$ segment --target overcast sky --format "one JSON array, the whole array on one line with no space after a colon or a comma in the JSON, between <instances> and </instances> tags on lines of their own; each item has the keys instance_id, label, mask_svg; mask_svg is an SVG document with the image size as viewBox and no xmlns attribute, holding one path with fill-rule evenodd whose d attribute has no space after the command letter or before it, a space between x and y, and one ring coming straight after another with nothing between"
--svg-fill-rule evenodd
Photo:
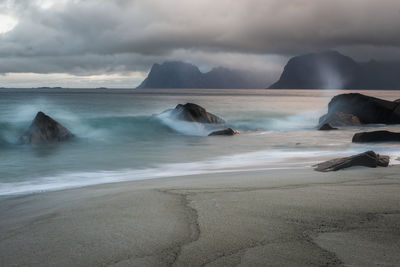
<instances>
[{"instance_id":1,"label":"overcast sky","mask_svg":"<svg viewBox=\"0 0 400 267\"><path fill-rule=\"evenodd\" d=\"M193 63L206 70L214 66L223 66L264 71L274 78L279 74L290 56L316 51L334 49L360 60L378 59L385 60L400 60L400 0L203 0L0 0L0 87L25 87L48 86L81 87L135 87L144 77L153 63L168 60L181 60Z\"/></svg>"}]
</instances>

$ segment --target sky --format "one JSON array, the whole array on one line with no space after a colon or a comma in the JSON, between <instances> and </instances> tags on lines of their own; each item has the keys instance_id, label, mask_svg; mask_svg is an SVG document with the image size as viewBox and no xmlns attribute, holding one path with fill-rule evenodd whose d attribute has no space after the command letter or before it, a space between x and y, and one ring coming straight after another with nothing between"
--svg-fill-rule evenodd
<instances>
[{"instance_id":1,"label":"sky","mask_svg":"<svg viewBox=\"0 0 400 267\"><path fill-rule=\"evenodd\" d=\"M337 50L360 61L377 60L400 60L400 0L196 0L9 0L0 0L0 87L26 87L55 86L84 88L91 87L132 88L138 85L146 76L153 63L161 63L168 60L182 60L199 66L204 71L220 66L265 72L272 82L277 79L288 59L294 55L329 50Z\"/></svg>"}]
</instances>

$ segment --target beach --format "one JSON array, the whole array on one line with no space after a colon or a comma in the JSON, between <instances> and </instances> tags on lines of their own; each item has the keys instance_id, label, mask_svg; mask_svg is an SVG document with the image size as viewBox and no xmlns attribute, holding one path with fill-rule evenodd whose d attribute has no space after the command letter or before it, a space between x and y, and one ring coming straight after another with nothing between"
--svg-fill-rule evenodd
<instances>
[{"instance_id":1,"label":"beach","mask_svg":"<svg viewBox=\"0 0 400 267\"><path fill-rule=\"evenodd\" d=\"M400 266L400 5L400 0L366 1L257 0L241 1L116 0L112 1L78 0L0 0L0 267L99 267L146 266L150 267L311 266Z\"/></svg>"},{"instance_id":2,"label":"beach","mask_svg":"<svg viewBox=\"0 0 400 267\"><path fill-rule=\"evenodd\" d=\"M347 170L329 173L314 172L311 168L228 172L96 185L80 188L10 197L0 201L0 266L343 266L396 266L400 260L400 178L398 165L385 168L351 168Z\"/></svg>"}]
</instances>

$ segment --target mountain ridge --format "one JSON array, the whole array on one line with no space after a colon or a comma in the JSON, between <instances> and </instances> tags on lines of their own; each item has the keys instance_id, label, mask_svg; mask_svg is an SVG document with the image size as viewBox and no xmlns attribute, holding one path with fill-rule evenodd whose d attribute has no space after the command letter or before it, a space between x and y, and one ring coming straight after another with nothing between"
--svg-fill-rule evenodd
<instances>
[{"instance_id":1,"label":"mountain ridge","mask_svg":"<svg viewBox=\"0 0 400 267\"><path fill-rule=\"evenodd\" d=\"M313 53L292 57L285 66L283 71L278 81L269 86L268 89L363 89L367 90L372 89L400 89L400 62L381 62L374 60L367 62L357 62L350 57L343 55L336 51L327 51L319 53Z\"/></svg>"},{"instance_id":2,"label":"mountain ridge","mask_svg":"<svg viewBox=\"0 0 400 267\"><path fill-rule=\"evenodd\" d=\"M222 67L216 67L205 73L201 72L198 67L192 64L180 61L167 61L161 64L154 63L148 75L142 83L136 88L204 88L227 89L264 88L268 82L265 78L265 76L257 73L238 70Z\"/></svg>"}]
</instances>

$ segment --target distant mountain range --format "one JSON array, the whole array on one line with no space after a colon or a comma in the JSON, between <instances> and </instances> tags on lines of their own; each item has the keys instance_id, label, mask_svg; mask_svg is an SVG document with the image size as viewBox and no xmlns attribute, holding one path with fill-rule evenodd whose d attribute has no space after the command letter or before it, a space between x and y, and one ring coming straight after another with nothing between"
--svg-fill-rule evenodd
<instances>
[{"instance_id":1,"label":"distant mountain range","mask_svg":"<svg viewBox=\"0 0 400 267\"><path fill-rule=\"evenodd\" d=\"M279 80L270 86L269 89L383 89L400 89L400 62L380 62L373 60L366 62L357 62L351 58L343 55L335 51L327 51L327 52L308 54L294 57L290 59L284 68ZM151 69L146 79L137 88L231 88L235 89L240 88L265 88L268 84L268 75L264 74L230 69L221 67L215 68L208 72L202 73L197 66L191 64L178 61L171 61L161 64L154 64Z\"/></svg>"},{"instance_id":2,"label":"distant mountain range","mask_svg":"<svg viewBox=\"0 0 400 267\"><path fill-rule=\"evenodd\" d=\"M280 79L269 87L271 89L400 89L400 62L380 62L373 60L365 63L355 62L352 58L343 55L335 51L330 51L326 52L310 54L294 57L286 65Z\"/></svg>"},{"instance_id":3,"label":"distant mountain range","mask_svg":"<svg viewBox=\"0 0 400 267\"><path fill-rule=\"evenodd\" d=\"M264 88L268 82L265 75L258 73L230 69L221 67L215 68L210 71L205 73L201 72L197 66L191 64L178 61L169 61L162 64L154 64L151 69L147 77L137 88L214 88L218 89L225 88L232 88L236 89L243 88Z\"/></svg>"}]
</instances>

